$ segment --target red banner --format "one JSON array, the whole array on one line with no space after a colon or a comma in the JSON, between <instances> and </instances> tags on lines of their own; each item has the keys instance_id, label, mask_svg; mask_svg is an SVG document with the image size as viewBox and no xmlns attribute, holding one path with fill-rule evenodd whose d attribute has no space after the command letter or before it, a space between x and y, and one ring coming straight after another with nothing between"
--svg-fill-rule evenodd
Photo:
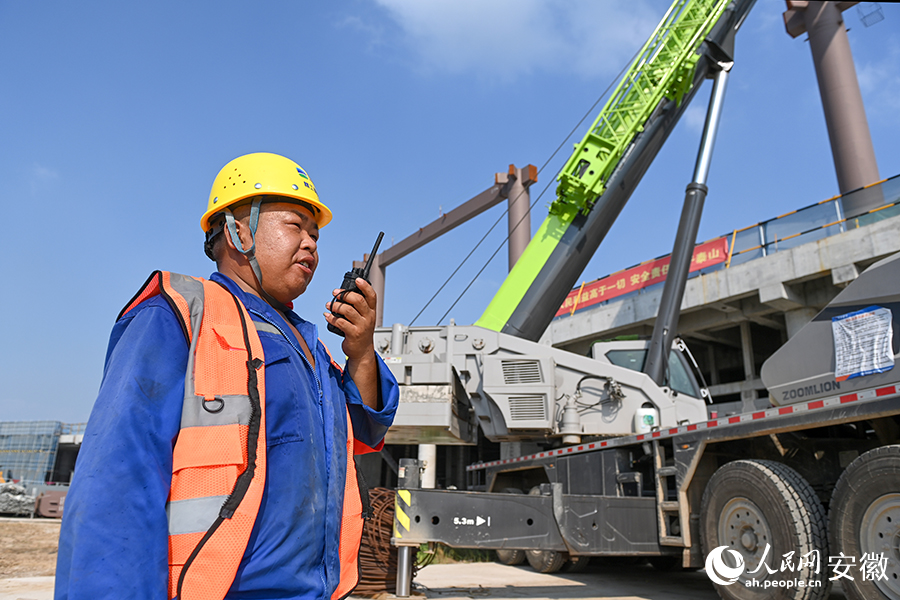
<instances>
[{"instance_id":1,"label":"red banner","mask_svg":"<svg viewBox=\"0 0 900 600\"><path fill-rule=\"evenodd\" d=\"M665 256L619 272L587 284L570 292L555 316L561 316L579 309L612 299L647 287L665 281L668 272L671 256ZM696 246L693 253L690 268L691 272L721 263L726 261L728 250L728 237L721 237Z\"/></svg>"}]
</instances>

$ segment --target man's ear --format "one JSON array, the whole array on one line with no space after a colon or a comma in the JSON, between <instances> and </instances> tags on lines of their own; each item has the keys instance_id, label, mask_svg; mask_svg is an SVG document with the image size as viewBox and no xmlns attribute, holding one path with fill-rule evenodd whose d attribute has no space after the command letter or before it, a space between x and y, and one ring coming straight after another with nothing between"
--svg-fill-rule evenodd
<instances>
[{"instance_id":1,"label":"man's ear","mask_svg":"<svg viewBox=\"0 0 900 600\"><path fill-rule=\"evenodd\" d=\"M247 218L241 219L235 218L235 229L243 245L243 249L238 248L235 244L227 225L223 232L225 239L225 241L230 249L242 253L244 249L248 249L252 246L253 242L249 227L245 222Z\"/></svg>"}]
</instances>

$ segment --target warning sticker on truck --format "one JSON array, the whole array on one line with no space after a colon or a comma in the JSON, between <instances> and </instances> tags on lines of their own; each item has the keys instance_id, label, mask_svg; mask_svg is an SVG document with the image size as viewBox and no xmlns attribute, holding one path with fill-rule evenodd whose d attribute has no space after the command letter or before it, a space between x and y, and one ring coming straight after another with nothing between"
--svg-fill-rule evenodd
<instances>
[{"instance_id":1,"label":"warning sticker on truck","mask_svg":"<svg viewBox=\"0 0 900 600\"><path fill-rule=\"evenodd\" d=\"M892 315L890 309L876 306L871 306L865 309L832 318L832 324L835 352L835 381L843 381L848 379L888 371L894 367L894 359L892 349Z\"/></svg>"}]
</instances>

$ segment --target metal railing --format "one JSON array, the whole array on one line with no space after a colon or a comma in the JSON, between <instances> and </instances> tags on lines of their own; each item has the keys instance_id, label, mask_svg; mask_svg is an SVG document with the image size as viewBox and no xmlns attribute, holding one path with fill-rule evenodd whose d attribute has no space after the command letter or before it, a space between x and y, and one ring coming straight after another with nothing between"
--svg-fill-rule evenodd
<instances>
[{"instance_id":1,"label":"metal railing","mask_svg":"<svg viewBox=\"0 0 900 600\"><path fill-rule=\"evenodd\" d=\"M751 226L735 230L730 235L729 258L721 268L725 268L857 228L900 214L900 175L843 195L839 195ZM716 270L715 266L704 272Z\"/></svg>"}]
</instances>

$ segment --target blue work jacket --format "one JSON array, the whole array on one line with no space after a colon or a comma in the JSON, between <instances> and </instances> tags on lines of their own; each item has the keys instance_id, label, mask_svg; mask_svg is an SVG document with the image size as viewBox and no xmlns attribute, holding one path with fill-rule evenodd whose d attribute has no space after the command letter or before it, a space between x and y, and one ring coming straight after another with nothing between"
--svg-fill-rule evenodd
<instances>
[{"instance_id":1,"label":"blue work jacket","mask_svg":"<svg viewBox=\"0 0 900 600\"><path fill-rule=\"evenodd\" d=\"M55 598L71 600L113 598L164 600L167 596L168 528L165 507L171 481L173 449L180 425L189 346L174 313L162 296L149 299L117 322L112 331L100 390L86 429L70 491L66 497L57 564ZM379 357L379 412L364 405L354 382L334 365L317 335L317 328L290 311L287 316L316 355L314 369L281 315L261 299L243 291L230 279L216 272L210 278L225 285L244 304L254 321L266 321L284 333L259 332L265 358L267 473L260 509L245 553L227 599L329 599L339 580L338 549L346 470L347 406L356 439L373 448L379 444L393 420L399 397L397 382Z\"/></svg>"}]
</instances>

